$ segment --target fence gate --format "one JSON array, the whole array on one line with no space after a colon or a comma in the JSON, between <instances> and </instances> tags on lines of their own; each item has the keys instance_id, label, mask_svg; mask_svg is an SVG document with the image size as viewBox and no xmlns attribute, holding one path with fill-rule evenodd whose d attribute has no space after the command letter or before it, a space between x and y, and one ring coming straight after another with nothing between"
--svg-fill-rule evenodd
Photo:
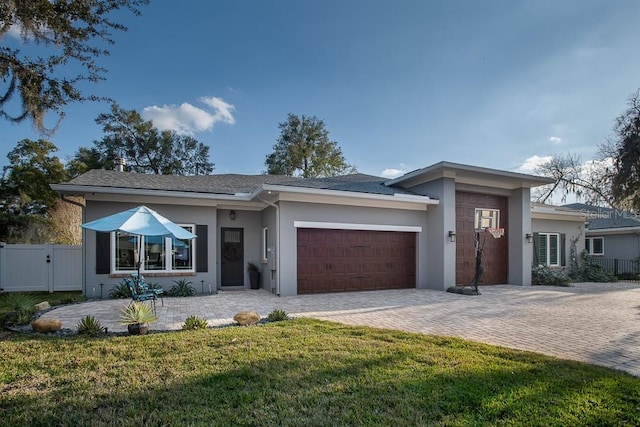
<instances>
[{"instance_id":1,"label":"fence gate","mask_svg":"<svg viewBox=\"0 0 640 427\"><path fill-rule=\"evenodd\" d=\"M46 291L50 292L59 291L71 291L82 290L82 246L77 246L48 244L42 245L16 244L0 243L0 289L5 292Z\"/></svg>"}]
</instances>

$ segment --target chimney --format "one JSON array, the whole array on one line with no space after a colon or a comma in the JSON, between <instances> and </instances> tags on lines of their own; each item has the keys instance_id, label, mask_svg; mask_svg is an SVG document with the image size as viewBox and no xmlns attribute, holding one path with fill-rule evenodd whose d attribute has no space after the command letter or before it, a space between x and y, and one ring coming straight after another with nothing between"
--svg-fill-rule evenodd
<instances>
[{"instance_id":1,"label":"chimney","mask_svg":"<svg viewBox=\"0 0 640 427\"><path fill-rule=\"evenodd\" d=\"M120 172L124 172L124 168L126 164L126 162L125 158L119 157L121 158L116 159L115 166L115 171Z\"/></svg>"}]
</instances>

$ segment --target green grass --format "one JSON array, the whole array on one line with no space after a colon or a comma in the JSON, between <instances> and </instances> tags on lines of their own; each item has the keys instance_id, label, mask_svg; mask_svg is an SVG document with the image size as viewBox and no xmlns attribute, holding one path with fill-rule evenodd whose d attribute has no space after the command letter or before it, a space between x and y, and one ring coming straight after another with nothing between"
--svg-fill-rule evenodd
<instances>
[{"instance_id":1,"label":"green grass","mask_svg":"<svg viewBox=\"0 0 640 427\"><path fill-rule=\"evenodd\" d=\"M64 339L31 335L12 335L0 345L0 425L214 425L309 426L408 425L479 426L488 425L559 426L640 425L640 378L609 369L455 339L344 325L305 319L299 319L260 326L160 333L144 336L76 337Z\"/></svg>"}]
</instances>

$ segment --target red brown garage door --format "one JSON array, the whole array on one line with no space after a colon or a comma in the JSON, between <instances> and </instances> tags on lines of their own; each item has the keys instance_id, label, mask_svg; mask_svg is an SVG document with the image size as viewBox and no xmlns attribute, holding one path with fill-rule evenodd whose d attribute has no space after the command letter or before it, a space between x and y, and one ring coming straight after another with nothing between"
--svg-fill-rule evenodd
<instances>
[{"instance_id":1,"label":"red brown garage door","mask_svg":"<svg viewBox=\"0 0 640 427\"><path fill-rule=\"evenodd\" d=\"M480 238L484 240L484 264L485 270L480 283L485 285L494 284L507 284L508 252L508 224L507 197L463 192L457 191L456 196L456 282L460 285L468 285L472 282L475 271L475 245L474 247L476 209L493 209L499 211L499 227L505 228L505 235L498 239L494 239L489 233L482 233Z\"/></svg>"},{"instance_id":2,"label":"red brown garage door","mask_svg":"<svg viewBox=\"0 0 640 427\"><path fill-rule=\"evenodd\" d=\"M337 292L386 289L415 288L416 256L416 233L405 232L317 229L299 228L297 232L297 281L299 294L308 293Z\"/></svg>"}]
</instances>

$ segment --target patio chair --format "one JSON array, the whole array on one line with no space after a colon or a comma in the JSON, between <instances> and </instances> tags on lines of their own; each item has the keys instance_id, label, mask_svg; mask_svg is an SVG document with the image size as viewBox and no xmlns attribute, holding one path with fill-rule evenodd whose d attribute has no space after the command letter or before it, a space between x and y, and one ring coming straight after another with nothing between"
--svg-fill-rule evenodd
<instances>
[{"instance_id":1,"label":"patio chair","mask_svg":"<svg viewBox=\"0 0 640 427\"><path fill-rule=\"evenodd\" d=\"M156 302L158 294L149 290L145 291L140 288L135 284L133 279L129 278L124 278L125 282L131 291L132 299L140 302L149 301L151 302L154 313L156 312Z\"/></svg>"},{"instance_id":2,"label":"patio chair","mask_svg":"<svg viewBox=\"0 0 640 427\"><path fill-rule=\"evenodd\" d=\"M152 288L146 281L143 275L139 275L136 271L131 273L131 278L134 284L137 288L138 292L145 293L155 293L156 297L160 297L162 306L163 306L163 298L164 290L161 288Z\"/></svg>"}]
</instances>

